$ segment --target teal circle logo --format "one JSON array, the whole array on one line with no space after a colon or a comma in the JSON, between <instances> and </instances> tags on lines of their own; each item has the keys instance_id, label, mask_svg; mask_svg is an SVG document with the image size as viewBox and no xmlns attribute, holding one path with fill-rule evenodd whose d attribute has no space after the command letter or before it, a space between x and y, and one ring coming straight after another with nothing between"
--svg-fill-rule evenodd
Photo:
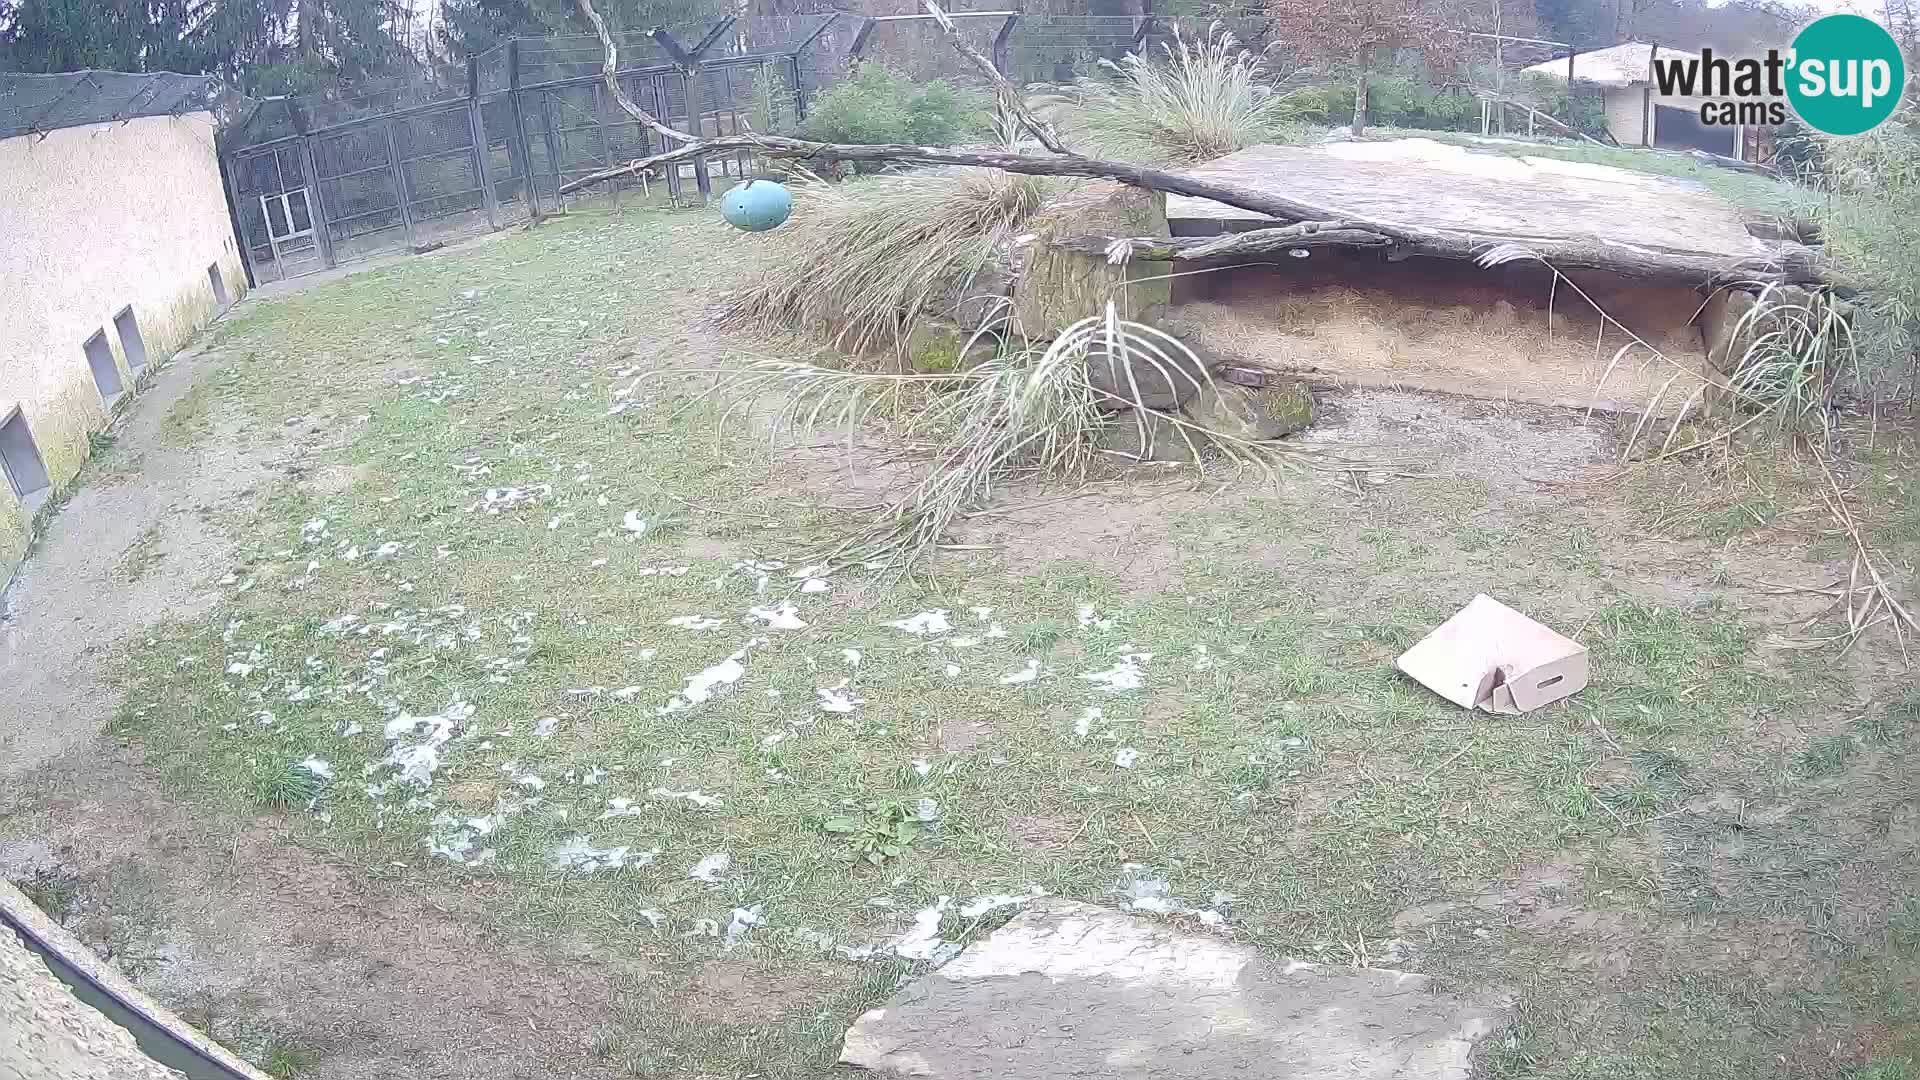
<instances>
[{"instance_id":1,"label":"teal circle logo","mask_svg":"<svg viewBox=\"0 0 1920 1080\"><path fill-rule=\"evenodd\" d=\"M1812 128L1831 135L1844 136L1863 134L1887 120L1899 103L1907 81L1905 63L1894 37L1878 23L1857 14L1834 14L1816 20L1800 31L1793 43L1786 92L1796 114Z\"/></svg>"}]
</instances>

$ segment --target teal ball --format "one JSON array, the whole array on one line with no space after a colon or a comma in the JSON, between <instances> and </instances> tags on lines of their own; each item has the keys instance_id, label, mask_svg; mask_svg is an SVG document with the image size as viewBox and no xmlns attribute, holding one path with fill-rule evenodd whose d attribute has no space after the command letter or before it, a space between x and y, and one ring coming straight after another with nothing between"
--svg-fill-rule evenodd
<instances>
[{"instance_id":1,"label":"teal ball","mask_svg":"<svg viewBox=\"0 0 1920 1080\"><path fill-rule=\"evenodd\" d=\"M721 212L726 221L743 231L756 232L769 230L781 224L789 217L792 207L791 193L781 184L767 179L753 179L737 185L724 194L721 203Z\"/></svg>"}]
</instances>

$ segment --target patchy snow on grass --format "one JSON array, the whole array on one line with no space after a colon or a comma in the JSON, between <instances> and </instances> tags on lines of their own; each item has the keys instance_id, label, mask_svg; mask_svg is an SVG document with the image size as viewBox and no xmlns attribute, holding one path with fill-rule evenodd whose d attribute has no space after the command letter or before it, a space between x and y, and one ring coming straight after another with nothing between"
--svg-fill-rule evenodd
<instances>
[{"instance_id":1,"label":"patchy snow on grass","mask_svg":"<svg viewBox=\"0 0 1920 1080\"><path fill-rule=\"evenodd\" d=\"M577 834L548 852L548 865L555 869L590 874L603 870L615 870L630 866L638 867L650 864L659 854L658 848L635 852L628 846L605 848L593 848L590 838L583 834Z\"/></svg>"},{"instance_id":2,"label":"patchy snow on grass","mask_svg":"<svg viewBox=\"0 0 1920 1080\"><path fill-rule=\"evenodd\" d=\"M953 906L951 897L942 895L933 903L915 913L912 927L886 943L883 950L903 959L929 961L942 964L956 956L963 949L959 944L941 941L938 931L944 913Z\"/></svg>"},{"instance_id":3,"label":"patchy snow on grass","mask_svg":"<svg viewBox=\"0 0 1920 1080\"><path fill-rule=\"evenodd\" d=\"M684 615L668 618L667 625L679 628L697 631L716 629L725 624L719 619L696 615Z\"/></svg>"},{"instance_id":4,"label":"patchy snow on grass","mask_svg":"<svg viewBox=\"0 0 1920 1080\"><path fill-rule=\"evenodd\" d=\"M394 781L424 790L431 786L433 774L440 765L440 750L454 735L456 726L463 723L473 715L475 708L456 695L440 713L426 716L416 716L403 712L389 720L385 726L385 737L392 745L386 758L365 768L368 776L390 767L394 772Z\"/></svg>"},{"instance_id":5,"label":"patchy snow on grass","mask_svg":"<svg viewBox=\"0 0 1920 1080\"><path fill-rule=\"evenodd\" d=\"M1132 769L1137 762L1140 754L1136 749L1128 747L1117 749L1114 758L1114 766L1123 769Z\"/></svg>"},{"instance_id":6,"label":"patchy snow on grass","mask_svg":"<svg viewBox=\"0 0 1920 1080\"><path fill-rule=\"evenodd\" d=\"M703 704L716 696L730 692L747 671L744 662L751 648L768 643L768 639L760 636L749 640L744 647L720 662L686 677L685 687L657 711L662 714L678 712Z\"/></svg>"},{"instance_id":7,"label":"patchy snow on grass","mask_svg":"<svg viewBox=\"0 0 1920 1080\"><path fill-rule=\"evenodd\" d=\"M698 790L674 791L659 786L648 791L648 795L652 797L687 801L698 807L707 808L718 806L723 802L720 797L704 793Z\"/></svg>"},{"instance_id":8,"label":"patchy snow on grass","mask_svg":"<svg viewBox=\"0 0 1920 1080\"><path fill-rule=\"evenodd\" d=\"M856 668L860 665L863 653L859 649L849 648L842 648L841 653L842 659L846 666Z\"/></svg>"},{"instance_id":9,"label":"patchy snow on grass","mask_svg":"<svg viewBox=\"0 0 1920 1080\"><path fill-rule=\"evenodd\" d=\"M649 527L649 522L636 511L630 509L625 513L622 523L622 528L627 534L627 541L635 541L645 534Z\"/></svg>"},{"instance_id":10,"label":"patchy snow on grass","mask_svg":"<svg viewBox=\"0 0 1920 1080\"><path fill-rule=\"evenodd\" d=\"M730 950L754 927L765 925L766 920L762 912L762 905L756 904L748 908L733 908L729 921L722 934L723 949Z\"/></svg>"},{"instance_id":11,"label":"patchy snow on grass","mask_svg":"<svg viewBox=\"0 0 1920 1080\"><path fill-rule=\"evenodd\" d=\"M795 630L804 629L808 624L798 617L797 609L791 603L783 603L776 607L757 606L749 609L748 616L761 621L770 629L779 630Z\"/></svg>"},{"instance_id":12,"label":"patchy snow on grass","mask_svg":"<svg viewBox=\"0 0 1920 1080\"><path fill-rule=\"evenodd\" d=\"M1100 707L1088 706L1083 711L1080 717L1075 721L1073 730L1076 737L1083 739L1087 738L1091 732L1094 725L1104 720L1104 712Z\"/></svg>"},{"instance_id":13,"label":"patchy snow on grass","mask_svg":"<svg viewBox=\"0 0 1920 1080\"><path fill-rule=\"evenodd\" d=\"M550 737L557 732L562 719L557 716L546 716L536 720L534 727L534 735L540 737Z\"/></svg>"},{"instance_id":14,"label":"patchy snow on grass","mask_svg":"<svg viewBox=\"0 0 1920 1080\"><path fill-rule=\"evenodd\" d=\"M1003 685L1018 685L1030 683L1036 680L1040 671L1041 664L1037 658L1029 658L1024 669L1001 676L998 681Z\"/></svg>"},{"instance_id":15,"label":"patchy snow on grass","mask_svg":"<svg viewBox=\"0 0 1920 1080\"><path fill-rule=\"evenodd\" d=\"M819 699L819 708L825 712L837 714L852 714L859 705L864 703L864 699L857 696L848 686L847 680L842 680L837 686L829 688L817 688L816 693Z\"/></svg>"},{"instance_id":16,"label":"patchy snow on grass","mask_svg":"<svg viewBox=\"0 0 1920 1080\"><path fill-rule=\"evenodd\" d=\"M1203 643L1196 643L1193 650L1192 671L1197 672L1204 672L1210 670L1216 666L1217 658L1211 654L1207 645Z\"/></svg>"},{"instance_id":17,"label":"patchy snow on grass","mask_svg":"<svg viewBox=\"0 0 1920 1080\"><path fill-rule=\"evenodd\" d=\"M1084 629L1094 629L1102 631L1112 630L1115 620L1100 618L1094 605L1083 603L1078 606L1076 614L1078 625Z\"/></svg>"},{"instance_id":18,"label":"patchy snow on grass","mask_svg":"<svg viewBox=\"0 0 1920 1080\"><path fill-rule=\"evenodd\" d=\"M957 909L961 916L968 919L977 919L992 911L1008 907L1023 906L1035 899L1046 897L1053 894L1038 885L1031 885L1027 894L990 894L976 897L959 905Z\"/></svg>"},{"instance_id":19,"label":"patchy snow on grass","mask_svg":"<svg viewBox=\"0 0 1920 1080\"><path fill-rule=\"evenodd\" d=\"M329 762L316 756L311 755L297 764L320 780L331 781L335 776L334 768Z\"/></svg>"},{"instance_id":20,"label":"patchy snow on grass","mask_svg":"<svg viewBox=\"0 0 1920 1080\"><path fill-rule=\"evenodd\" d=\"M804 594L819 594L828 592L830 588L829 582L822 578L807 578L801 585L800 592Z\"/></svg>"},{"instance_id":21,"label":"patchy snow on grass","mask_svg":"<svg viewBox=\"0 0 1920 1080\"><path fill-rule=\"evenodd\" d=\"M1126 906L1132 910L1155 914L1191 917L1210 927L1217 927L1225 923L1225 917L1217 908L1233 899L1230 894L1215 893L1213 906L1205 909L1198 908L1172 894L1170 882L1163 878L1147 875L1145 866L1135 863L1127 863L1122 865L1122 875L1115 891L1129 898Z\"/></svg>"},{"instance_id":22,"label":"patchy snow on grass","mask_svg":"<svg viewBox=\"0 0 1920 1080\"><path fill-rule=\"evenodd\" d=\"M1145 674L1141 664L1152 659L1153 653L1123 653L1112 668L1100 671L1082 673L1079 678L1102 685L1108 692L1121 692L1140 689L1144 686Z\"/></svg>"},{"instance_id":23,"label":"patchy snow on grass","mask_svg":"<svg viewBox=\"0 0 1920 1080\"><path fill-rule=\"evenodd\" d=\"M946 633L952 629L946 609L935 609L890 622L888 626L916 635L923 636Z\"/></svg>"},{"instance_id":24,"label":"patchy snow on grass","mask_svg":"<svg viewBox=\"0 0 1920 1080\"><path fill-rule=\"evenodd\" d=\"M704 857L687 871L687 877L712 885L718 885L731 866L731 855L725 851L718 851Z\"/></svg>"},{"instance_id":25,"label":"patchy snow on grass","mask_svg":"<svg viewBox=\"0 0 1920 1080\"><path fill-rule=\"evenodd\" d=\"M614 798L607 800L607 809L600 814L597 820L634 816L643 816L646 812L644 805L635 803L629 798Z\"/></svg>"}]
</instances>

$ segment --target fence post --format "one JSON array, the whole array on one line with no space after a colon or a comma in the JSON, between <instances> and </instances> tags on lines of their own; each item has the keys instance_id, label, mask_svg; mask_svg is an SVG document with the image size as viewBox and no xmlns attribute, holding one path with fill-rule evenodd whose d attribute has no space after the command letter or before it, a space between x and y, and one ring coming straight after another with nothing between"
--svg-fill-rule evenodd
<instances>
[{"instance_id":1,"label":"fence post","mask_svg":"<svg viewBox=\"0 0 1920 1080\"><path fill-rule=\"evenodd\" d=\"M332 244L329 215L320 187L316 160L313 154L305 116L297 104L289 100L288 106L289 118L296 130L303 174L306 179L306 188L309 193L308 208L317 245L325 268L332 268L337 264Z\"/></svg>"},{"instance_id":2,"label":"fence post","mask_svg":"<svg viewBox=\"0 0 1920 1080\"><path fill-rule=\"evenodd\" d=\"M566 202L560 191L562 180L558 141L552 107L551 90L541 90L540 103L543 128L543 143L548 154L550 169L553 177L555 205L560 213L566 213Z\"/></svg>"},{"instance_id":3,"label":"fence post","mask_svg":"<svg viewBox=\"0 0 1920 1080\"><path fill-rule=\"evenodd\" d=\"M848 61L850 68L857 67L866 46L877 24L877 19L869 17L863 19L849 48Z\"/></svg>"},{"instance_id":4,"label":"fence post","mask_svg":"<svg viewBox=\"0 0 1920 1080\"><path fill-rule=\"evenodd\" d=\"M703 79L697 80L696 70L683 73L685 105L685 130L697 138L704 137L701 129L703 112L698 101L699 90L705 84ZM711 198L712 186L707 159L703 155L694 158L694 165L696 189L703 204Z\"/></svg>"},{"instance_id":5,"label":"fence post","mask_svg":"<svg viewBox=\"0 0 1920 1080\"><path fill-rule=\"evenodd\" d=\"M415 228L408 194L404 167L397 150L397 142L394 136L394 125L397 121L389 120L383 125L390 158L390 164L409 251L416 247Z\"/></svg>"},{"instance_id":6,"label":"fence post","mask_svg":"<svg viewBox=\"0 0 1920 1080\"><path fill-rule=\"evenodd\" d=\"M1002 26L996 34L992 44L992 63L996 70L1003 76L1009 75L1009 44L1011 35L1019 19L1019 13L1007 15Z\"/></svg>"},{"instance_id":7,"label":"fence post","mask_svg":"<svg viewBox=\"0 0 1920 1080\"><path fill-rule=\"evenodd\" d=\"M610 168L614 165L607 116L607 106L604 86L600 83L593 83L595 111L604 167ZM619 209L621 182L616 179L606 183L610 190L610 200L612 208Z\"/></svg>"},{"instance_id":8,"label":"fence post","mask_svg":"<svg viewBox=\"0 0 1920 1080\"><path fill-rule=\"evenodd\" d=\"M532 219L537 222L542 216L536 182L533 172L521 91L520 42L516 37L508 42L509 88L509 105L512 122L511 144L517 151L520 162L524 196Z\"/></svg>"},{"instance_id":9,"label":"fence post","mask_svg":"<svg viewBox=\"0 0 1920 1080\"><path fill-rule=\"evenodd\" d=\"M467 63L467 108L470 137L474 154L476 179L482 189L484 207L491 230L499 229L497 195L490 173L490 144L486 133L478 92L478 66L476 57L469 57Z\"/></svg>"}]
</instances>

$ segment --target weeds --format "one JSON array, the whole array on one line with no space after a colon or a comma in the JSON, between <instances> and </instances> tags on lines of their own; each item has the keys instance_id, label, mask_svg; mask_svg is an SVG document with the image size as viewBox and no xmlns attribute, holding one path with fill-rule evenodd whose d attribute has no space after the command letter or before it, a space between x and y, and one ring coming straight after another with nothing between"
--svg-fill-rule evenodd
<instances>
[{"instance_id":1,"label":"weeds","mask_svg":"<svg viewBox=\"0 0 1920 1080\"><path fill-rule=\"evenodd\" d=\"M324 783L317 775L298 765L283 765L256 759L249 780L249 794L255 803L263 806L284 809L305 805L317 798L321 792Z\"/></svg>"},{"instance_id":2,"label":"weeds","mask_svg":"<svg viewBox=\"0 0 1920 1080\"><path fill-rule=\"evenodd\" d=\"M1803 778L1816 779L1836 775L1844 771L1858 748L1851 735L1831 735L1814 739L1796 758L1796 770Z\"/></svg>"},{"instance_id":3,"label":"weeds","mask_svg":"<svg viewBox=\"0 0 1920 1080\"><path fill-rule=\"evenodd\" d=\"M840 815L828 818L822 824L823 830L830 834L849 837L851 843L846 858L850 861L880 866L890 859L899 857L920 835L926 816L916 810L910 810L896 800L863 803L859 815Z\"/></svg>"},{"instance_id":4,"label":"weeds","mask_svg":"<svg viewBox=\"0 0 1920 1080\"><path fill-rule=\"evenodd\" d=\"M1189 164L1210 160L1274 138L1286 125L1290 104L1266 84L1266 68L1260 56L1242 49L1234 36L1215 23L1202 40L1192 43L1176 34L1173 45L1163 44L1165 62L1157 62L1140 53L1129 54L1118 64L1102 59L1112 78L1081 80L1071 104L1077 140L1100 156L1165 164Z\"/></svg>"}]
</instances>

